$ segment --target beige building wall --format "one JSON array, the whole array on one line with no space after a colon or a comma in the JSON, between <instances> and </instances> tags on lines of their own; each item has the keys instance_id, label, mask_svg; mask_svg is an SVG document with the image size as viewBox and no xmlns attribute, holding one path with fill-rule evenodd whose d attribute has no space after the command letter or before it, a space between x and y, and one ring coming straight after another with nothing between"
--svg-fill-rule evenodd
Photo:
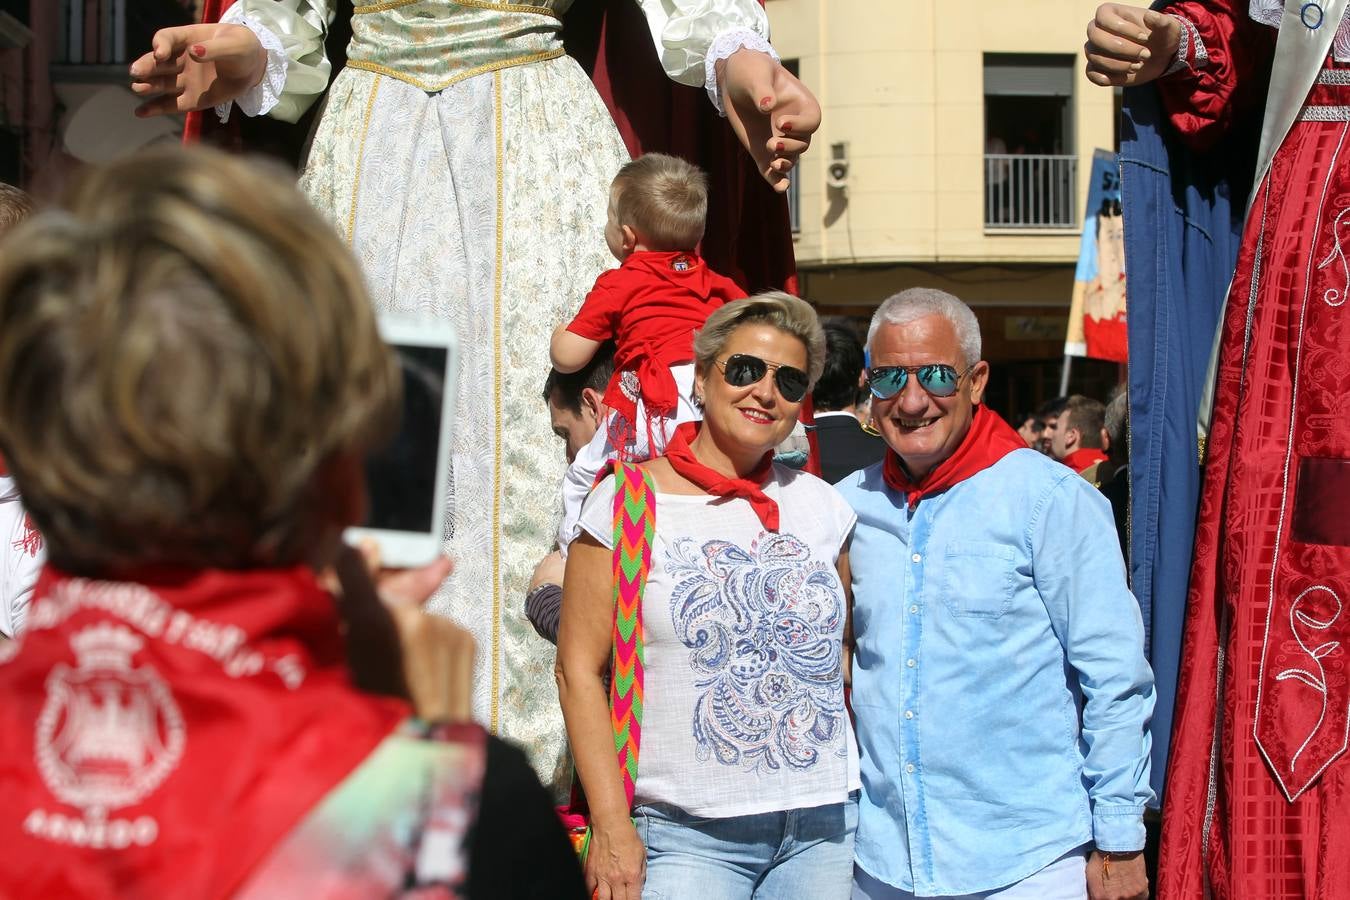
<instances>
[{"instance_id":1,"label":"beige building wall","mask_svg":"<svg viewBox=\"0 0 1350 900\"><path fill-rule=\"evenodd\" d=\"M823 109L823 123L799 169L801 224L796 256L802 269L877 264L1004 263L1071 264L1078 252L1077 229L1007 232L984 228L984 53L1079 53L1098 0L980 0L962 5L941 0L767 0L774 44L785 59L798 59L802 79L816 92ZM1075 65L1072 149L1079 156L1075 204L1080 219L1093 149L1113 147L1113 93L1090 84ZM850 169L845 191L826 188L831 144L846 142ZM1052 299L1068 303L1063 275L1050 277L1064 292Z\"/></svg>"}]
</instances>

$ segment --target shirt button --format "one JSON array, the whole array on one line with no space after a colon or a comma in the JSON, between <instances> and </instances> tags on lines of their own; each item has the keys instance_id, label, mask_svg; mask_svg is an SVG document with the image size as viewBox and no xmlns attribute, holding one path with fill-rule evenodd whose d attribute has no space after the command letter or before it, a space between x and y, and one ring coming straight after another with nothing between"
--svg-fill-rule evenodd
<instances>
[{"instance_id":1,"label":"shirt button","mask_svg":"<svg viewBox=\"0 0 1350 900\"><path fill-rule=\"evenodd\" d=\"M907 764L905 768L906 773L912 774L915 770L915 766L912 764Z\"/></svg>"},{"instance_id":2,"label":"shirt button","mask_svg":"<svg viewBox=\"0 0 1350 900\"><path fill-rule=\"evenodd\" d=\"M922 558L921 554L917 553L913 553L911 557L912 562L917 563L921 562Z\"/></svg>"},{"instance_id":3,"label":"shirt button","mask_svg":"<svg viewBox=\"0 0 1350 900\"><path fill-rule=\"evenodd\" d=\"M915 604L910 606L909 611L912 615L918 612L918 608L917 604Z\"/></svg>"},{"instance_id":4,"label":"shirt button","mask_svg":"<svg viewBox=\"0 0 1350 900\"><path fill-rule=\"evenodd\" d=\"M906 665L911 668L914 668L916 665L916 659L911 658L906 661Z\"/></svg>"},{"instance_id":5,"label":"shirt button","mask_svg":"<svg viewBox=\"0 0 1350 900\"><path fill-rule=\"evenodd\" d=\"M914 719L914 714L912 710L906 710L904 713L904 717L907 719Z\"/></svg>"}]
</instances>

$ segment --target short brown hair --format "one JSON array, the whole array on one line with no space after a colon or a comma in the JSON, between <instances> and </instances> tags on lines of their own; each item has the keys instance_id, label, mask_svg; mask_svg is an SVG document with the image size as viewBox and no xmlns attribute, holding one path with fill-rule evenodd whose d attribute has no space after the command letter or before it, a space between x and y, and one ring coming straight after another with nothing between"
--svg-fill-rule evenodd
<instances>
[{"instance_id":1,"label":"short brown hair","mask_svg":"<svg viewBox=\"0 0 1350 900\"><path fill-rule=\"evenodd\" d=\"M613 181L611 198L619 224L633 227L657 250L694 250L704 235L707 210L707 178L700 169L679 158L659 153L648 153L624 165Z\"/></svg>"},{"instance_id":2,"label":"short brown hair","mask_svg":"<svg viewBox=\"0 0 1350 900\"><path fill-rule=\"evenodd\" d=\"M19 188L4 182L0 182L0 236L2 236L25 219L31 214L33 207L32 199L26 192Z\"/></svg>"},{"instance_id":3,"label":"short brown hair","mask_svg":"<svg viewBox=\"0 0 1350 900\"><path fill-rule=\"evenodd\" d=\"M1101 402L1083 395L1071 395L1067 400L1063 411L1060 415L1058 427L1061 432L1073 429L1080 431L1079 443L1082 447L1100 449L1103 445L1102 435L1105 424L1105 406Z\"/></svg>"},{"instance_id":4,"label":"short brown hair","mask_svg":"<svg viewBox=\"0 0 1350 900\"><path fill-rule=\"evenodd\" d=\"M71 572L91 575L144 565L246 567L302 563L334 513L317 482L323 465L345 453L359 453L396 424L401 387L395 355L381 340L356 261L288 179L259 162L233 159L213 151L171 148L149 152L89 172L68 191L57 209L38 214L7 237L0 265L0 449L47 544L51 562Z\"/></svg>"}]
</instances>

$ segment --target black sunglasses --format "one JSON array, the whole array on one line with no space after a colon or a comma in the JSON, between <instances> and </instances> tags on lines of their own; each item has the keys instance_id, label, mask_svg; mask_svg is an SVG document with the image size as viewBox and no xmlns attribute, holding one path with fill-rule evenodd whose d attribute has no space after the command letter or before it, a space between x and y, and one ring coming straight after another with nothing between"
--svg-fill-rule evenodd
<instances>
[{"instance_id":1,"label":"black sunglasses","mask_svg":"<svg viewBox=\"0 0 1350 900\"><path fill-rule=\"evenodd\" d=\"M736 387L747 387L758 383L772 370L778 391L785 401L795 403L801 401L808 390L809 380L807 373L795 367L771 363L749 354L733 354L724 361L717 362L727 384Z\"/></svg>"},{"instance_id":2,"label":"black sunglasses","mask_svg":"<svg viewBox=\"0 0 1350 900\"><path fill-rule=\"evenodd\" d=\"M973 369L973 365L959 373L953 366L946 364L928 364L917 366L887 366L875 367L868 370L868 386L873 397L883 400L892 398L905 389L910 373L914 373L920 386L932 396L943 398L952 396L956 393L961 379Z\"/></svg>"}]
</instances>

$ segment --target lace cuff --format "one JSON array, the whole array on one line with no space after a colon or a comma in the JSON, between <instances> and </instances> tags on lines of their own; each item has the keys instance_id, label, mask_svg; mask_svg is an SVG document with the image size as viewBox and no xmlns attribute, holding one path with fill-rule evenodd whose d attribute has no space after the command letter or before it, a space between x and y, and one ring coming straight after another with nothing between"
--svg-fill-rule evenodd
<instances>
[{"instance_id":1,"label":"lace cuff","mask_svg":"<svg viewBox=\"0 0 1350 900\"><path fill-rule=\"evenodd\" d=\"M288 60L280 38L263 24L243 12L242 3L235 3L220 17L221 24L238 24L247 27L256 35L267 54L266 70L260 83L234 100L215 105L215 111L221 123L228 122L232 103L237 104L244 114L251 117L264 115L277 105L285 88Z\"/></svg>"},{"instance_id":2,"label":"lace cuff","mask_svg":"<svg viewBox=\"0 0 1350 900\"><path fill-rule=\"evenodd\" d=\"M1164 72L1163 77L1184 69L1194 70L1206 67L1209 60L1207 51L1197 27L1191 21L1177 14L1169 14L1181 24L1181 35L1175 59Z\"/></svg>"},{"instance_id":3,"label":"lace cuff","mask_svg":"<svg viewBox=\"0 0 1350 900\"><path fill-rule=\"evenodd\" d=\"M780 61L779 55L768 41L758 33L748 28L738 27L721 32L711 42L704 58L705 76L705 89L712 103L722 117L726 116L716 70L717 63L727 58L739 50L746 49L767 53L776 63Z\"/></svg>"}]
</instances>

